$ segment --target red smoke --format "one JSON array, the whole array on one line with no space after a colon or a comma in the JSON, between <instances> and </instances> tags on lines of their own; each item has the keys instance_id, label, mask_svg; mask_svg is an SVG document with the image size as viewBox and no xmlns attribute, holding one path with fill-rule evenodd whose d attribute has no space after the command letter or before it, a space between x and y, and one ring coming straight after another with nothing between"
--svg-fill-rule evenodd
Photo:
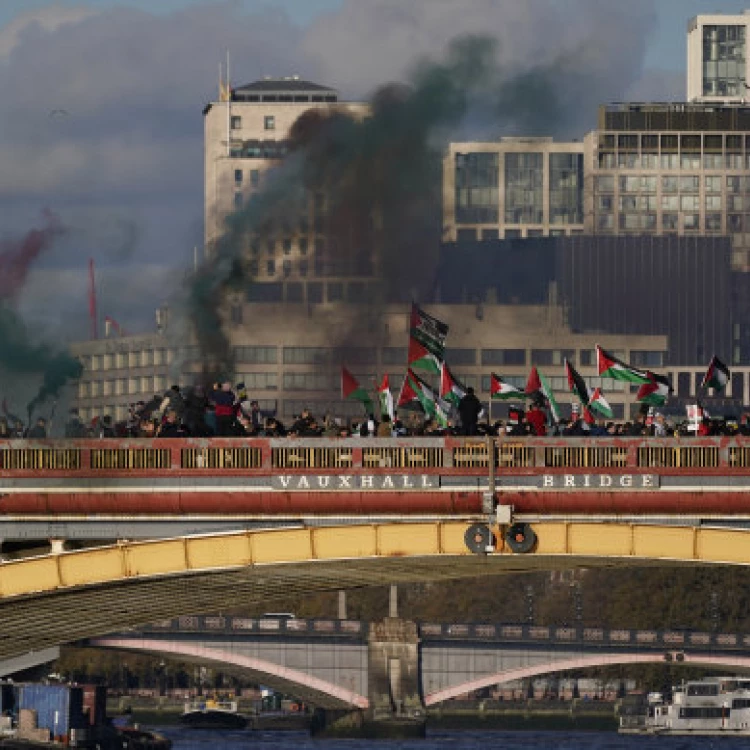
<instances>
[{"instance_id":1,"label":"red smoke","mask_svg":"<svg viewBox=\"0 0 750 750\"><path fill-rule=\"evenodd\" d=\"M43 214L45 225L40 229L31 229L21 240L10 240L0 241L0 301L11 300L15 299L25 284L30 268L39 255L50 247L55 239L63 233L63 227L58 217L46 209Z\"/></svg>"}]
</instances>

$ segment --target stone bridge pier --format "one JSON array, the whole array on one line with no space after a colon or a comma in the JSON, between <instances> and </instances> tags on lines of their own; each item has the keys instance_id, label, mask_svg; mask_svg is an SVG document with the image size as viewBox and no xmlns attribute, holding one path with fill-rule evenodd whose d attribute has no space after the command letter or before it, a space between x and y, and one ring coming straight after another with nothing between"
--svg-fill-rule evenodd
<instances>
[{"instance_id":1,"label":"stone bridge pier","mask_svg":"<svg viewBox=\"0 0 750 750\"><path fill-rule=\"evenodd\" d=\"M331 736L390 737L421 737L425 736L426 718L420 687L419 642L416 623L396 617L388 617L381 621L371 623L368 638L368 693L369 707L363 711L350 712L318 711L313 720L312 733Z\"/></svg>"}]
</instances>

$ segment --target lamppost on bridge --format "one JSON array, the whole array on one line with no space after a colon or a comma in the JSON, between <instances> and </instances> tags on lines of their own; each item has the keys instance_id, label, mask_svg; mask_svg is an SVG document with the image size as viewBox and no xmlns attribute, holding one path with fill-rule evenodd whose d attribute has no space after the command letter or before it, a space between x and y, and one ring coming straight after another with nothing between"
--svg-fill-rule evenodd
<instances>
[{"instance_id":1,"label":"lamppost on bridge","mask_svg":"<svg viewBox=\"0 0 750 750\"><path fill-rule=\"evenodd\" d=\"M533 624L535 619L534 606L534 588L531 584L527 584L525 588L526 608L526 620L527 624Z\"/></svg>"}]
</instances>

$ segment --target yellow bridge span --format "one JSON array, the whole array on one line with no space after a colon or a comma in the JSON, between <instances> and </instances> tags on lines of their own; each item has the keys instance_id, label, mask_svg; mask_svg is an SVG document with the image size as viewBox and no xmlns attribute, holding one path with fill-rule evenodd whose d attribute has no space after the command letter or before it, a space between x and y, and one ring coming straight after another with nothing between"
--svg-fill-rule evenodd
<instances>
[{"instance_id":1,"label":"yellow bridge span","mask_svg":"<svg viewBox=\"0 0 750 750\"><path fill-rule=\"evenodd\" d=\"M555 568L697 564L750 565L750 530L719 528L665 526L625 523L539 522L532 525L539 539L532 553L514 555L499 538L496 552L486 555L469 554L464 541L467 522L450 521L429 523L398 523L258 530L141 542L122 542L114 545L0 563L0 659L167 618L254 606L264 610L286 598L316 591L330 591L396 583L434 581Z\"/></svg>"}]
</instances>

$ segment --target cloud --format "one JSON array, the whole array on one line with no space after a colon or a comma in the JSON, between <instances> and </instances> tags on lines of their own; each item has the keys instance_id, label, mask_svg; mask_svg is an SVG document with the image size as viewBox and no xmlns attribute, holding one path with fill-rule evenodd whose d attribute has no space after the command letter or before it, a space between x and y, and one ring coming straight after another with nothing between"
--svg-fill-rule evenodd
<instances>
[{"instance_id":1,"label":"cloud","mask_svg":"<svg viewBox=\"0 0 750 750\"><path fill-rule=\"evenodd\" d=\"M44 207L56 212L67 226L76 227L76 241L64 241L44 262L72 273L58 275L55 284L30 284L25 307L33 309L36 294L44 308L78 306L88 256L95 257L99 269L127 275L127 283L111 285L107 301L111 314L132 331L151 326L153 308L178 272L166 273L170 266L187 267L202 236L203 168L203 105L216 98L219 61L231 50L234 84L292 73L339 88L346 97L362 98L388 80L403 79L420 58L440 58L453 36L472 33L497 35L500 65L514 74L540 66L555 67L557 92L564 126L550 118L532 124L551 133L580 136L595 123L597 103L624 98L629 89L644 78L641 62L649 30L655 27L653 0L633 0L625 5L594 0L473 0L461 3L444 0L345 0L340 8L318 17L309 27L299 27L281 10L246 11L236 2L213 2L160 16L124 6L104 11L54 6L20 16L0 31L0 164L0 234L22 234ZM129 230L102 232L103 223ZM78 334L86 336L85 320Z\"/></svg>"}]
</instances>

